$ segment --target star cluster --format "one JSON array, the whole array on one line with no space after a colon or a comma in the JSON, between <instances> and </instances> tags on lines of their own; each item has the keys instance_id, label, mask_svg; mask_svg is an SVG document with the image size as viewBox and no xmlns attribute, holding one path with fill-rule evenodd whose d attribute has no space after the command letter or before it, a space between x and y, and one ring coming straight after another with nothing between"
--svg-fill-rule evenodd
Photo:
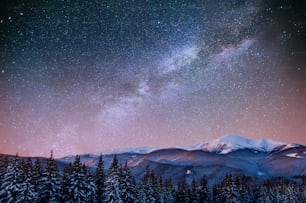
<instances>
[{"instance_id":1,"label":"star cluster","mask_svg":"<svg viewBox=\"0 0 306 203\"><path fill-rule=\"evenodd\" d=\"M159 147L186 145L207 141L223 135L233 133L254 138L264 137L305 144L306 97L305 36L305 4L301 1L286 2L278 1L251 1L247 0L217 1L208 0L202 1L139 1L135 0L117 1L84 1L54 0L30 1L15 0L1 2L0 13L0 149L0 153L20 153L24 155L48 155L53 148L58 156L79 153L102 151L116 148L150 146Z\"/></svg>"}]
</instances>

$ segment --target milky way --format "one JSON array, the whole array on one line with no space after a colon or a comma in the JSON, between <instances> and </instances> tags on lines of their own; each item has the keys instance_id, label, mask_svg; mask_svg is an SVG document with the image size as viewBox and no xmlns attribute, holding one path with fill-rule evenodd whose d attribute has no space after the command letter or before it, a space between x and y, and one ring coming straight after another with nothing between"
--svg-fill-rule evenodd
<instances>
[{"instance_id":1,"label":"milky way","mask_svg":"<svg viewBox=\"0 0 306 203\"><path fill-rule=\"evenodd\" d=\"M15 0L1 2L0 17L0 106L0 153L18 153L25 155L48 155L52 148L57 156L80 153L104 151L116 148L149 146L154 147L184 146L196 143L209 141L225 134L238 134L252 138L269 138L306 144L306 63L305 4L301 1L190 1L77 1L29 1Z\"/></svg>"}]
</instances>

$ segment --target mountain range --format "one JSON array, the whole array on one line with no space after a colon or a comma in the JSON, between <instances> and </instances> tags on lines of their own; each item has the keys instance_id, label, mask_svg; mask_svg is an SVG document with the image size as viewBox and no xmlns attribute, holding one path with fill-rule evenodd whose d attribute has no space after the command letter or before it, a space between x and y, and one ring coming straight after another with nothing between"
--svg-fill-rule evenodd
<instances>
[{"instance_id":1,"label":"mountain range","mask_svg":"<svg viewBox=\"0 0 306 203\"><path fill-rule=\"evenodd\" d=\"M229 135L220 138L212 142L199 144L186 147L157 149L147 148L120 150L116 153L121 164L127 163L136 179L140 179L144 174L148 165L158 176L162 176L165 180L171 178L174 184L185 179L190 182L194 179L198 181L205 175L208 179L210 186L222 180L225 175L229 173L239 176L248 176L258 181L281 177L291 179L297 179L302 176L306 176L306 146L295 144L289 144L278 141L266 139L250 139L235 135ZM81 161L87 166L94 169L98 161L98 154L85 154L81 156ZM111 153L103 156L106 169L109 167L115 154ZM66 164L74 160L74 156L69 156L58 159L60 163Z\"/></svg>"},{"instance_id":2,"label":"mountain range","mask_svg":"<svg viewBox=\"0 0 306 203\"><path fill-rule=\"evenodd\" d=\"M306 175L306 146L295 144L290 144L268 139L250 139L235 135L228 135L215 140L209 143L203 143L185 147L178 147L158 149L149 148L125 149L116 150L108 153L103 153L103 157L105 169L109 169L115 153L117 156L120 164L127 163L136 179L140 180L146 172L147 167L154 171L157 176L162 176L164 180L171 179L175 184L185 179L190 183L194 178L197 182L205 175L210 186L222 180L226 174L231 174L237 176L247 176L256 181L262 181L268 179L275 179L279 177L297 180L301 177ZM100 153L95 153L91 154L84 154L80 156L82 161L89 169L94 171L98 163ZM71 162L75 160L75 156L66 156L57 160L60 171ZM45 164L47 158L41 158L42 164ZM3 158L7 155L0 155L0 162Z\"/></svg>"}]
</instances>

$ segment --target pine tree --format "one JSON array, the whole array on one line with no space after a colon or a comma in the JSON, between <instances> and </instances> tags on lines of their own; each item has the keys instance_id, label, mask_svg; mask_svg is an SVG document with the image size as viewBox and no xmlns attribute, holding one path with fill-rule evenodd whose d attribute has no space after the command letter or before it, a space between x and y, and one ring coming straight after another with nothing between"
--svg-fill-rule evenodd
<instances>
[{"instance_id":1,"label":"pine tree","mask_svg":"<svg viewBox=\"0 0 306 203\"><path fill-rule=\"evenodd\" d=\"M121 197L123 201L123 202L130 203L135 201L136 197L136 190L135 192L136 186L136 182L130 171L130 170L128 167L127 163L126 161L124 167L120 170L121 182Z\"/></svg>"},{"instance_id":2,"label":"pine tree","mask_svg":"<svg viewBox=\"0 0 306 203\"><path fill-rule=\"evenodd\" d=\"M189 203L190 201L190 190L188 185L185 179L184 181L178 184L178 188L176 192L175 198L175 202L180 203Z\"/></svg>"},{"instance_id":3,"label":"pine tree","mask_svg":"<svg viewBox=\"0 0 306 203\"><path fill-rule=\"evenodd\" d=\"M105 198L105 185L106 177L104 169L104 165L102 153L99 157L99 160L98 165L96 169L95 178L96 189L97 201L98 203L102 203Z\"/></svg>"},{"instance_id":4,"label":"pine tree","mask_svg":"<svg viewBox=\"0 0 306 203\"><path fill-rule=\"evenodd\" d=\"M172 180L170 179L166 181L164 185L164 191L165 189L164 196L164 202L167 203L174 203L175 201L175 189L172 183Z\"/></svg>"},{"instance_id":5,"label":"pine tree","mask_svg":"<svg viewBox=\"0 0 306 203\"><path fill-rule=\"evenodd\" d=\"M0 166L0 185L2 182L2 178L3 180L4 175L6 172L9 162L9 160L7 156L6 155L2 161L1 159Z\"/></svg>"},{"instance_id":6,"label":"pine tree","mask_svg":"<svg viewBox=\"0 0 306 203\"><path fill-rule=\"evenodd\" d=\"M24 180L24 174L19 163L19 158L17 153L15 157L12 161L9 162L5 173L3 179L0 192L0 198L1 202L12 203L20 202L20 198L21 196L20 192L22 191L22 184Z\"/></svg>"},{"instance_id":7,"label":"pine tree","mask_svg":"<svg viewBox=\"0 0 306 203\"><path fill-rule=\"evenodd\" d=\"M33 182L34 187L36 192L39 192L39 185L42 178L43 171L41 165L40 159L39 158L35 158L37 159L35 160L32 172Z\"/></svg>"},{"instance_id":8,"label":"pine tree","mask_svg":"<svg viewBox=\"0 0 306 203\"><path fill-rule=\"evenodd\" d=\"M225 198L223 194L222 195L222 191L223 189L221 184L216 184L215 186L214 184L213 191L213 196L212 198L213 202L217 202L215 203L221 202L225 202Z\"/></svg>"},{"instance_id":9,"label":"pine tree","mask_svg":"<svg viewBox=\"0 0 306 203\"><path fill-rule=\"evenodd\" d=\"M20 199L19 197L20 202L30 203L35 202L36 202L38 194L36 189L35 186L33 176L32 162L30 158L28 158L27 162L23 164L24 179L21 185L19 195L20 193Z\"/></svg>"},{"instance_id":10,"label":"pine tree","mask_svg":"<svg viewBox=\"0 0 306 203\"><path fill-rule=\"evenodd\" d=\"M77 155L74 162L72 166L72 172L69 177L68 182L69 183L65 186L67 191L70 195L68 199L66 199L66 202L90 202L94 201L95 197L95 186L93 181L90 177L89 173L87 171L86 166L81 163L79 154Z\"/></svg>"},{"instance_id":11,"label":"pine tree","mask_svg":"<svg viewBox=\"0 0 306 203\"><path fill-rule=\"evenodd\" d=\"M209 202L209 198L210 200L209 195L210 197L209 193L209 190L207 184L207 180L205 176L203 176L200 183L199 190L199 201L200 203Z\"/></svg>"},{"instance_id":12,"label":"pine tree","mask_svg":"<svg viewBox=\"0 0 306 203\"><path fill-rule=\"evenodd\" d=\"M106 182L106 188L105 192L106 198L106 202L113 203L123 203L122 196L121 191L122 193L120 186L121 186L120 182L121 184L119 169L117 156L115 155L113 159L113 161L109 169L108 176Z\"/></svg>"},{"instance_id":13,"label":"pine tree","mask_svg":"<svg viewBox=\"0 0 306 203\"><path fill-rule=\"evenodd\" d=\"M84 163L83 166L83 170L85 173L85 183L87 183L86 185L87 197L88 201L86 202L95 202L97 200L96 191L97 190L96 187L94 175L88 170L87 169L86 165Z\"/></svg>"},{"instance_id":14,"label":"pine tree","mask_svg":"<svg viewBox=\"0 0 306 203\"><path fill-rule=\"evenodd\" d=\"M284 193L284 202L287 203L296 203L300 202L298 195L298 186L294 183L289 183L286 185L283 195Z\"/></svg>"},{"instance_id":15,"label":"pine tree","mask_svg":"<svg viewBox=\"0 0 306 203\"><path fill-rule=\"evenodd\" d=\"M239 177L236 177L235 182L237 188L239 193L241 203L242 202L249 203L253 202L254 196L255 195L251 188L250 181L249 183L248 177L244 176L240 179Z\"/></svg>"},{"instance_id":16,"label":"pine tree","mask_svg":"<svg viewBox=\"0 0 306 203\"><path fill-rule=\"evenodd\" d=\"M158 180L155 175L154 171L151 171L149 167L150 166L147 166L145 175L144 176L142 180L143 187L145 194L146 198L146 202L155 202L157 203L161 201L161 198L159 193L160 191Z\"/></svg>"},{"instance_id":17,"label":"pine tree","mask_svg":"<svg viewBox=\"0 0 306 203\"><path fill-rule=\"evenodd\" d=\"M61 183L59 175L58 168L53 156L53 151L51 151L51 153L50 157L47 161L47 164L45 169L44 169L40 183L39 194L39 202L53 202L58 202L60 197Z\"/></svg>"},{"instance_id":18,"label":"pine tree","mask_svg":"<svg viewBox=\"0 0 306 203\"><path fill-rule=\"evenodd\" d=\"M222 185L225 186L222 189L223 194L225 201L225 203L233 203L238 202L240 201L240 197L237 186L236 185L233 179L233 176L229 174L225 178Z\"/></svg>"},{"instance_id":19,"label":"pine tree","mask_svg":"<svg viewBox=\"0 0 306 203\"><path fill-rule=\"evenodd\" d=\"M300 198L301 202L306 202L306 176L303 176L302 179L302 184L300 188Z\"/></svg>"},{"instance_id":20,"label":"pine tree","mask_svg":"<svg viewBox=\"0 0 306 203\"><path fill-rule=\"evenodd\" d=\"M70 194L69 190L70 182L73 170L73 168L72 163L69 163L64 169L64 174L62 178L61 189L61 196L60 198L61 202L66 202L71 199L73 199L72 194Z\"/></svg>"},{"instance_id":21,"label":"pine tree","mask_svg":"<svg viewBox=\"0 0 306 203\"><path fill-rule=\"evenodd\" d=\"M198 203L200 199L199 198L199 194L198 187L194 179L193 178L191 185L190 198L190 202L193 203Z\"/></svg>"},{"instance_id":22,"label":"pine tree","mask_svg":"<svg viewBox=\"0 0 306 203\"><path fill-rule=\"evenodd\" d=\"M260 188L260 193L259 197L258 202L269 203L277 202L274 194L276 192L274 191L273 190L272 184L268 181L264 183Z\"/></svg>"},{"instance_id":23,"label":"pine tree","mask_svg":"<svg viewBox=\"0 0 306 203\"><path fill-rule=\"evenodd\" d=\"M135 202L137 203L141 203L146 202L147 197L146 196L145 187L143 183L144 182L140 182L136 187L137 188L136 191L136 198Z\"/></svg>"}]
</instances>

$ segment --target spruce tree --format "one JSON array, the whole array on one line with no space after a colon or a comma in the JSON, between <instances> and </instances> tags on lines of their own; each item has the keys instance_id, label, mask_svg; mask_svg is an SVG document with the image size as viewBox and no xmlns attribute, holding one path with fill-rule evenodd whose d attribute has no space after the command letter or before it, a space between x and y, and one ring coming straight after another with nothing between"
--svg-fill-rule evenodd
<instances>
[{"instance_id":1,"label":"spruce tree","mask_svg":"<svg viewBox=\"0 0 306 203\"><path fill-rule=\"evenodd\" d=\"M98 203L102 203L105 198L105 185L106 177L104 167L104 165L103 158L102 153L99 157L98 165L97 166L95 176L96 191L97 201Z\"/></svg>"},{"instance_id":2,"label":"spruce tree","mask_svg":"<svg viewBox=\"0 0 306 203\"><path fill-rule=\"evenodd\" d=\"M251 185L248 179L248 177L244 176L240 179L239 177L236 177L235 182L236 186L238 189L239 194L241 203L242 202L249 203L253 202L254 197L255 195L254 191L252 191Z\"/></svg>"},{"instance_id":3,"label":"spruce tree","mask_svg":"<svg viewBox=\"0 0 306 203\"><path fill-rule=\"evenodd\" d=\"M179 203L183 203L184 202L189 203L190 201L190 190L188 185L186 181L187 180L185 180L180 183L178 183L178 188L176 192L175 201L175 202Z\"/></svg>"},{"instance_id":4,"label":"spruce tree","mask_svg":"<svg viewBox=\"0 0 306 203\"><path fill-rule=\"evenodd\" d=\"M19 202L29 203L36 202L38 197L38 195L37 191L35 187L35 183L33 178L33 174L32 163L31 158L28 158L27 162L23 165L24 179L21 185L19 194L20 194Z\"/></svg>"},{"instance_id":5,"label":"spruce tree","mask_svg":"<svg viewBox=\"0 0 306 203\"><path fill-rule=\"evenodd\" d=\"M70 194L69 189L70 191L69 185L70 187L70 182L73 170L73 168L72 163L69 163L64 169L64 174L62 178L61 189L61 195L60 199L62 202L66 202L71 199L73 199L72 194Z\"/></svg>"},{"instance_id":6,"label":"spruce tree","mask_svg":"<svg viewBox=\"0 0 306 203\"><path fill-rule=\"evenodd\" d=\"M195 180L193 178L191 185L190 198L190 202L193 203L198 203L200 199L199 198L199 194L198 187Z\"/></svg>"},{"instance_id":7,"label":"spruce tree","mask_svg":"<svg viewBox=\"0 0 306 203\"><path fill-rule=\"evenodd\" d=\"M72 170L70 175L65 186L66 190L69 194L69 198L68 196L65 200L67 202L93 202L95 198L95 186L93 181L90 177L89 173L87 171L86 166L81 163L79 155L76 155L75 160L72 166Z\"/></svg>"},{"instance_id":8,"label":"spruce tree","mask_svg":"<svg viewBox=\"0 0 306 203\"><path fill-rule=\"evenodd\" d=\"M284 193L284 202L289 203L295 203L302 202L299 199L298 190L298 186L294 183L289 183L286 185L283 195Z\"/></svg>"},{"instance_id":9,"label":"spruce tree","mask_svg":"<svg viewBox=\"0 0 306 203\"><path fill-rule=\"evenodd\" d=\"M9 160L7 156L6 155L3 159L2 161L1 159L0 166L0 184L2 184L2 180L4 176L4 175L6 172L9 162Z\"/></svg>"},{"instance_id":10,"label":"spruce tree","mask_svg":"<svg viewBox=\"0 0 306 203\"><path fill-rule=\"evenodd\" d=\"M33 181L34 187L36 192L39 193L39 189L40 185L39 185L42 178L43 171L40 160L39 158L35 158L37 159L35 160L32 172Z\"/></svg>"},{"instance_id":11,"label":"spruce tree","mask_svg":"<svg viewBox=\"0 0 306 203\"><path fill-rule=\"evenodd\" d=\"M200 203L209 202L210 197L209 192L209 190L207 184L207 180L206 176L203 176L200 183L199 190L199 201Z\"/></svg>"},{"instance_id":12,"label":"spruce tree","mask_svg":"<svg viewBox=\"0 0 306 203\"><path fill-rule=\"evenodd\" d=\"M225 203L232 203L239 202L240 200L240 196L238 190L237 185L236 185L232 175L228 174L225 178L222 183L222 194L225 200Z\"/></svg>"},{"instance_id":13,"label":"spruce tree","mask_svg":"<svg viewBox=\"0 0 306 203\"><path fill-rule=\"evenodd\" d=\"M120 170L121 184L121 197L123 202L130 203L135 201L136 197L136 182L130 171L130 170L128 166L126 161L124 167Z\"/></svg>"},{"instance_id":14,"label":"spruce tree","mask_svg":"<svg viewBox=\"0 0 306 203\"><path fill-rule=\"evenodd\" d=\"M0 196L1 202L11 203L20 202L21 193L20 195L20 193L22 190L24 178L24 174L19 163L19 158L17 153L15 157L15 158L9 162L7 168L3 177L2 184L0 190Z\"/></svg>"},{"instance_id":15,"label":"spruce tree","mask_svg":"<svg viewBox=\"0 0 306 203\"><path fill-rule=\"evenodd\" d=\"M145 175L144 176L142 180L143 187L145 194L146 198L146 202L160 202L161 200L159 193L159 191L158 182L154 172L150 170L150 168L151 167L147 166Z\"/></svg>"},{"instance_id":16,"label":"spruce tree","mask_svg":"<svg viewBox=\"0 0 306 203\"><path fill-rule=\"evenodd\" d=\"M273 186L272 185L268 180L267 182L263 184L260 188L260 194L258 200L258 202L269 203L277 202L276 201L275 194L275 190L273 190Z\"/></svg>"},{"instance_id":17,"label":"spruce tree","mask_svg":"<svg viewBox=\"0 0 306 203\"><path fill-rule=\"evenodd\" d=\"M305 174L302 178L302 184L300 188L300 199L302 202L306 202L306 178Z\"/></svg>"},{"instance_id":18,"label":"spruce tree","mask_svg":"<svg viewBox=\"0 0 306 203\"><path fill-rule=\"evenodd\" d=\"M61 181L58 170L57 164L53 156L53 151L51 151L50 157L47 161L47 164L45 169L44 169L40 183L39 194L39 202L43 202L44 203L48 202L52 203L54 202L58 202L60 198L61 185Z\"/></svg>"},{"instance_id":19,"label":"spruce tree","mask_svg":"<svg viewBox=\"0 0 306 203\"><path fill-rule=\"evenodd\" d=\"M146 196L145 187L143 182L142 181L135 187L137 188L136 191L136 198L135 203L141 203L146 202L147 197Z\"/></svg>"},{"instance_id":20,"label":"spruce tree","mask_svg":"<svg viewBox=\"0 0 306 203\"><path fill-rule=\"evenodd\" d=\"M113 161L109 169L107 178L106 183L106 188L105 193L106 197L105 201L111 203L123 203L122 196L122 192L120 186L121 186L120 182L121 184L119 169L117 156L115 155L113 159Z\"/></svg>"},{"instance_id":21,"label":"spruce tree","mask_svg":"<svg viewBox=\"0 0 306 203\"><path fill-rule=\"evenodd\" d=\"M165 189L164 198L164 202L167 203L174 203L175 201L175 189L172 183L171 179L170 179L166 181L164 185L164 191Z\"/></svg>"},{"instance_id":22,"label":"spruce tree","mask_svg":"<svg viewBox=\"0 0 306 203\"><path fill-rule=\"evenodd\" d=\"M217 184L213 186L213 196L212 198L213 202L225 202L225 198L223 194L222 193L223 187L222 189L222 184Z\"/></svg>"}]
</instances>

